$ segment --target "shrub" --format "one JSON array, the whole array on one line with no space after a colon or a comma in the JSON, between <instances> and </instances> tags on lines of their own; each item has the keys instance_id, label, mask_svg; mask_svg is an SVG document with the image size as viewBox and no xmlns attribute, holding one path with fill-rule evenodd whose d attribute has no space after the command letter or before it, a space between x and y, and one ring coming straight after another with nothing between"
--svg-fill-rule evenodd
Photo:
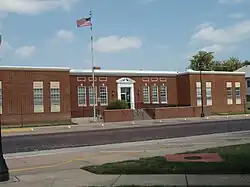
<instances>
[{"instance_id":1,"label":"shrub","mask_svg":"<svg viewBox=\"0 0 250 187\"><path fill-rule=\"evenodd\" d=\"M110 110L126 109L128 109L128 103L126 101L120 100L116 100L112 101L108 106L107 109Z\"/></svg>"}]
</instances>

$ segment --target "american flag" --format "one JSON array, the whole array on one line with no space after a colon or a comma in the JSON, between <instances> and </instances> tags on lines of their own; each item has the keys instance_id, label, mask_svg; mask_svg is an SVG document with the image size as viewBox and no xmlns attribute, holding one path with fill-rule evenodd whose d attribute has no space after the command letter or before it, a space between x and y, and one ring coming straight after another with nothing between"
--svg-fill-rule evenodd
<instances>
[{"instance_id":1,"label":"american flag","mask_svg":"<svg viewBox=\"0 0 250 187\"><path fill-rule=\"evenodd\" d=\"M91 19L91 17L87 18L84 18L77 20L77 28L82 27L92 26Z\"/></svg>"}]
</instances>

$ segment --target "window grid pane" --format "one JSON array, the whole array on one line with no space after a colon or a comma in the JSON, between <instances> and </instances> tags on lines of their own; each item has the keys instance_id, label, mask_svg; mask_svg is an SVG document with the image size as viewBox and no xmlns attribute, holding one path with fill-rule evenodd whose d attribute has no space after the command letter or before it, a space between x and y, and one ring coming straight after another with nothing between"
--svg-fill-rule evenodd
<instances>
[{"instance_id":1,"label":"window grid pane","mask_svg":"<svg viewBox=\"0 0 250 187\"><path fill-rule=\"evenodd\" d=\"M103 105L107 105L108 103L108 98L107 87L105 86L100 86L99 90L100 88L99 92L100 90L100 104Z\"/></svg>"},{"instance_id":2,"label":"window grid pane","mask_svg":"<svg viewBox=\"0 0 250 187\"><path fill-rule=\"evenodd\" d=\"M34 88L33 91L34 102L34 106L39 106L43 105L43 88Z\"/></svg>"},{"instance_id":3,"label":"window grid pane","mask_svg":"<svg viewBox=\"0 0 250 187\"><path fill-rule=\"evenodd\" d=\"M163 103L167 103L167 86L161 86L160 90L160 94L161 102Z\"/></svg>"},{"instance_id":4,"label":"window grid pane","mask_svg":"<svg viewBox=\"0 0 250 187\"><path fill-rule=\"evenodd\" d=\"M227 99L232 99L232 87L227 87Z\"/></svg>"},{"instance_id":5,"label":"window grid pane","mask_svg":"<svg viewBox=\"0 0 250 187\"><path fill-rule=\"evenodd\" d=\"M149 94L150 91L148 86L144 86L143 89L143 102L146 103L150 103L150 92Z\"/></svg>"},{"instance_id":6,"label":"window grid pane","mask_svg":"<svg viewBox=\"0 0 250 187\"><path fill-rule=\"evenodd\" d=\"M158 90L158 86L152 86L152 102L155 103L159 103Z\"/></svg>"},{"instance_id":7,"label":"window grid pane","mask_svg":"<svg viewBox=\"0 0 250 187\"><path fill-rule=\"evenodd\" d=\"M250 85L250 80L247 80L247 86L249 89Z\"/></svg>"},{"instance_id":8,"label":"window grid pane","mask_svg":"<svg viewBox=\"0 0 250 187\"><path fill-rule=\"evenodd\" d=\"M240 88L241 87L236 87L235 89L236 95L236 99L241 99Z\"/></svg>"},{"instance_id":9,"label":"window grid pane","mask_svg":"<svg viewBox=\"0 0 250 187\"><path fill-rule=\"evenodd\" d=\"M94 102L96 106L97 102L96 104L97 91L97 87L95 85L95 98L94 95L94 91L93 86L90 86L89 89L89 103L90 105L94 105Z\"/></svg>"},{"instance_id":10,"label":"window grid pane","mask_svg":"<svg viewBox=\"0 0 250 187\"><path fill-rule=\"evenodd\" d=\"M51 104L52 105L60 105L60 88L51 88L50 90Z\"/></svg>"},{"instance_id":11,"label":"window grid pane","mask_svg":"<svg viewBox=\"0 0 250 187\"><path fill-rule=\"evenodd\" d=\"M85 105L86 105L86 87L84 86L79 86L78 89L78 106Z\"/></svg>"}]
</instances>

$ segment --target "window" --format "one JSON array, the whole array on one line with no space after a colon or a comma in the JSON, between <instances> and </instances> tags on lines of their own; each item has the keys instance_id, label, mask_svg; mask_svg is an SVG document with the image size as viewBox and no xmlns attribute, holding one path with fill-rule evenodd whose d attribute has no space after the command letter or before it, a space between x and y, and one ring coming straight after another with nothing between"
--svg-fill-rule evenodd
<instances>
[{"instance_id":1,"label":"window","mask_svg":"<svg viewBox=\"0 0 250 187\"><path fill-rule=\"evenodd\" d=\"M201 98L202 100L201 93L201 83L200 82L196 82L196 90L197 102L197 106L201 106L201 101L202 103Z\"/></svg>"},{"instance_id":2,"label":"window","mask_svg":"<svg viewBox=\"0 0 250 187\"><path fill-rule=\"evenodd\" d=\"M0 114L2 114L3 103L2 90L2 83L0 80Z\"/></svg>"},{"instance_id":3,"label":"window","mask_svg":"<svg viewBox=\"0 0 250 187\"><path fill-rule=\"evenodd\" d=\"M50 92L51 108L51 112L60 112L60 83L58 82L51 82L50 85Z\"/></svg>"},{"instance_id":4,"label":"window","mask_svg":"<svg viewBox=\"0 0 250 187\"><path fill-rule=\"evenodd\" d=\"M160 99L161 103L167 103L167 86L161 86L160 89Z\"/></svg>"},{"instance_id":5,"label":"window","mask_svg":"<svg viewBox=\"0 0 250 187\"><path fill-rule=\"evenodd\" d=\"M100 104L103 105L107 105L108 103L108 99L107 86L100 86L99 90L100 92Z\"/></svg>"},{"instance_id":6,"label":"window","mask_svg":"<svg viewBox=\"0 0 250 187\"><path fill-rule=\"evenodd\" d=\"M232 83L231 82L227 82L226 84L227 90L227 104L229 105L233 104L232 97Z\"/></svg>"},{"instance_id":7,"label":"window","mask_svg":"<svg viewBox=\"0 0 250 187\"><path fill-rule=\"evenodd\" d=\"M158 86L152 86L152 103L159 103L158 90Z\"/></svg>"},{"instance_id":8,"label":"window","mask_svg":"<svg viewBox=\"0 0 250 187\"><path fill-rule=\"evenodd\" d=\"M33 99L34 109L34 113L43 113L44 111L44 105L43 100L44 96L43 91L43 82L33 82Z\"/></svg>"},{"instance_id":9,"label":"window","mask_svg":"<svg viewBox=\"0 0 250 187\"><path fill-rule=\"evenodd\" d=\"M97 105L96 99L97 97L97 88L95 85L95 89L94 91L93 86L90 86L89 89L89 105L91 106L92 105L93 107L94 104ZM94 93L95 90L95 95Z\"/></svg>"},{"instance_id":10,"label":"window","mask_svg":"<svg viewBox=\"0 0 250 187\"><path fill-rule=\"evenodd\" d=\"M206 97L207 105L210 106L212 105L212 86L211 82L206 82Z\"/></svg>"},{"instance_id":11,"label":"window","mask_svg":"<svg viewBox=\"0 0 250 187\"><path fill-rule=\"evenodd\" d=\"M235 88L236 100L236 104L241 104L241 97L240 86L240 82L235 82Z\"/></svg>"},{"instance_id":12,"label":"window","mask_svg":"<svg viewBox=\"0 0 250 187\"><path fill-rule=\"evenodd\" d=\"M84 106L86 106L86 87L84 86L78 86L77 90L78 98L78 105L79 107Z\"/></svg>"},{"instance_id":13,"label":"window","mask_svg":"<svg viewBox=\"0 0 250 187\"><path fill-rule=\"evenodd\" d=\"M247 80L247 86L249 89L250 85L250 80Z\"/></svg>"},{"instance_id":14,"label":"window","mask_svg":"<svg viewBox=\"0 0 250 187\"><path fill-rule=\"evenodd\" d=\"M144 104L146 104L150 103L150 91L149 86L143 86L143 100Z\"/></svg>"}]
</instances>

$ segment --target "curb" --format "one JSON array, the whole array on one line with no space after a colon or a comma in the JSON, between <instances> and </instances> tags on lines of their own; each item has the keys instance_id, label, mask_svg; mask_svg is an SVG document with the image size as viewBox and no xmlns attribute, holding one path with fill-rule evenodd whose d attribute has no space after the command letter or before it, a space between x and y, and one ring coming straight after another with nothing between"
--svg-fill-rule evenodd
<instances>
[{"instance_id":1,"label":"curb","mask_svg":"<svg viewBox=\"0 0 250 187\"><path fill-rule=\"evenodd\" d=\"M33 130L33 128L13 128L9 129L3 129L1 130L3 134L4 133L8 133L23 132L32 132Z\"/></svg>"}]
</instances>

